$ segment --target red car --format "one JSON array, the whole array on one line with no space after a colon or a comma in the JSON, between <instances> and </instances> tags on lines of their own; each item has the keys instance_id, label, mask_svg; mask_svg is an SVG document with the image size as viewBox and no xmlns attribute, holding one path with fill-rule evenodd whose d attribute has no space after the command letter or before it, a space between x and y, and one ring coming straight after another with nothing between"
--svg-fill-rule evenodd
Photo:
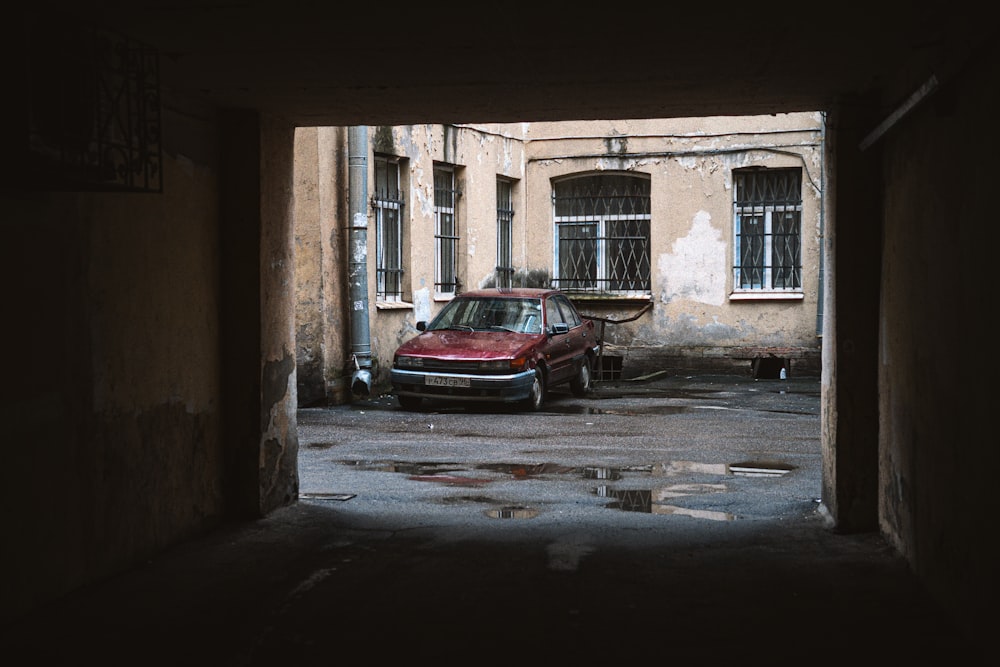
<instances>
[{"instance_id":1,"label":"red car","mask_svg":"<svg viewBox=\"0 0 1000 667\"><path fill-rule=\"evenodd\" d=\"M566 295L555 289L515 288L478 290L464 293L451 300L430 323L418 322L416 326L421 333L400 346L395 353L390 375L393 391L404 409L418 409L424 399L451 401L518 403L531 410L538 410L544 402L547 388L567 383L574 395L581 396L588 392L598 348L594 322L582 317Z\"/></svg>"}]
</instances>

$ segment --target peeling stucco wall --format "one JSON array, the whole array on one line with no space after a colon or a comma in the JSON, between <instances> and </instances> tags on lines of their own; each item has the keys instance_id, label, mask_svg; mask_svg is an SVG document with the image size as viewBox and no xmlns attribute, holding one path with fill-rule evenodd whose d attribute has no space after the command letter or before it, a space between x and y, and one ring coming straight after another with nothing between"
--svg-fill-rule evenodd
<instances>
[{"instance_id":1,"label":"peeling stucco wall","mask_svg":"<svg viewBox=\"0 0 1000 667\"><path fill-rule=\"evenodd\" d=\"M416 322L430 319L447 298L433 294L435 243L433 172L436 163L454 166L458 190L459 276L463 290L492 284L496 265L496 182L498 175L511 180L515 213L513 223L513 264L517 270L552 273L555 262L551 191L553 180L564 176L612 171L642 174L650 178L652 199L651 265L652 289L648 299L606 301L577 299L583 313L620 322L629 319L651 300L653 309L634 320L605 326L607 353L621 356L640 373L655 365L743 364L749 373L751 359L768 354L787 355L812 372L818 367L820 340L816 319L820 300L819 272L822 231L822 115L801 113L758 117L524 123L505 125L422 125L375 128L370 134L373 152L400 158L401 188L405 196L403 234L404 302L380 304L375 297L374 231L369 223L369 304L374 386L386 389L392 353L400 343L417 333ZM803 170L802 260L804 287L795 299L733 299L734 250L732 170L751 166L772 168L797 167ZM322 183L347 170L344 162L319 176ZM300 289L315 277L308 266L300 278ZM312 306L299 294L300 308ZM323 279L344 271L344 264ZM299 225L313 224L309 215ZM324 353L336 354L336 345Z\"/></svg>"},{"instance_id":2,"label":"peeling stucco wall","mask_svg":"<svg viewBox=\"0 0 1000 667\"><path fill-rule=\"evenodd\" d=\"M820 301L819 273L822 223L822 116L804 113L758 117L532 123L527 134L528 218L545 222L532 227L528 264L552 267L554 260L551 204L546 200L553 179L569 175L613 170L648 175L652 198L651 225L652 310L633 321L605 326L606 349L625 358L638 375L661 366L743 364L749 372L749 360L758 355L772 353L819 358L820 340L815 322ZM733 251L732 170L750 166L803 168L802 262L804 283L800 300L733 300ZM606 304L596 300L577 300L585 313L618 321L630 319L642 308L642 302Z\"/></svg>"},{"instance_id":3,"label":"peeling stucco wall","mask_svg":"<svg viewBox=\"0 0 1000 667\"><path fill-rule=\"evenodd\" d=\"M294 211L294 128L276 119L264 118L261 124L261 232L260 236L261 348L261 414L259 453L260 513L264 515L277 508L296 502L298 497L297 385L295 375L295 337L296 305Z\"/></svg>"}]
</instances>

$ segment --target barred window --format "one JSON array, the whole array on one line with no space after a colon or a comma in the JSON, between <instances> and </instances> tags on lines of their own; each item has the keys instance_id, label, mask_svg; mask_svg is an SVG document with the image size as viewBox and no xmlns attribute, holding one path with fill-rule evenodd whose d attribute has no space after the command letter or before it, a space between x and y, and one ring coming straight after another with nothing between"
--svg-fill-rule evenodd
<instances>
[{"instance_id":1,"label":"barred window","mask_svg":"<svg viewBox=\"0 0 1000 667\"><path fill-rule=\"evenodd\" d=\"M374 156L375 188L372 200L374 211L376 234L376 299L384 301L400 301L402 297L402 278L403 274L402 251L402 210L404 204L399 185L399 165L397 159L386 157Z\"/></svg>"},{"instance_id":2,"label":"barred window","mask_svg":"<svg viewBox=\"0 0 1000 667\"><path fill-rule=\"evenodd\" d=\"M802 202L800 169L755 169L734 171L734 291L800 291L802 284L801 248L801 220Z\"/></svg>"},{"instance_id":3,"label":"barred window","mask_svg":"<svg viewBox=\"0 0 1000 667\"><path fill-rule=\"evenodd\" d=\"M454 171L447 167L435 167L434 172L435 257L435 290L437 294L456 294L458 285L457 275L458 245L459 239L456 206L459 193L456 189Z\"/></svg>"},{"instance_id":4,"label":"barred window","mask_svg":"<svg viewBox=\"0 0 1000 667\"><path fill-rule=\"evenodd\" d=\"M571 178L553 184L553 200L555 227L555 287L570 292L606 293L617 295L648 295L651 289L650 270L650 184L649 178L628 174L604 174Z\"/></svg>"},{"instance_id":5,"label":"barred window","mask_svg":"<svg viewBox=\"0 0 1000 667\"><path fill-rule=\"evenodd\" d=\"M512 223L514 214L512 199L512 183L499 177L497 183L497 242L496 287L507 288L512 286L514 270L512 263Z\"/></svg>"}]
</instances>

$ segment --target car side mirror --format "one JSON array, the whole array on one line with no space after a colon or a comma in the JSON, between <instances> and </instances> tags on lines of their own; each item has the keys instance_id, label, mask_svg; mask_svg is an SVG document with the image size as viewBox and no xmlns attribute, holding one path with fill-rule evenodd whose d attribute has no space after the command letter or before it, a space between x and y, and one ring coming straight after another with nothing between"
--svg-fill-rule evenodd
<instances>
[{"instance_id":1,"label":"car side mirror","mask_svg":"<svg viewBox=\"0 0 1000 667\"><path fill-rule=\"evenodd\" d=\"M550 328L551 335L555 335L564 334L568 333L569 329L569 325L565 323L554 323Z\"/></svg>"},{"instance_id":2,"label":"car side mirror","mask_svg":"<svg viewBox=\"0 0 1000 667\"><path fill-rule=\"evenodd\" d=\"M427 322L425 321L418 321L415 326L418 331L422 332L426 330L427 326Z\"/></svg>"}]
</instances>

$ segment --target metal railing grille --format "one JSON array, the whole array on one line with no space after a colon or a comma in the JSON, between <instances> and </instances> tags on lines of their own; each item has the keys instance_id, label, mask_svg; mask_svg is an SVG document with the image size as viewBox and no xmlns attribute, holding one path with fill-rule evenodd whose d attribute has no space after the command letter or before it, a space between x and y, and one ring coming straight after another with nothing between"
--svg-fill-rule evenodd
<instances>
[{"instance_id":1,"label":"metal railing grille","mask_svg":"<svg viewBox=\"0 0 1000 667\"><path fill-rule=\"evenodd\" d=\"M497 180L497 264L495 268L495 276L496 286L502 288L508 288L512 286L515 270L512 264L512 228L514 213L511 194L511 183L503 180Z\"/></svg>"},{"instance_id":2,"label":"metal railing grille","mask_svg":"<svg viewBox=\"0 0 1000 667\"><path fill-rule=\"evenodd\" d=\"M29 109L28 171L32 185L41 189L144 192L162 193L162 160L159 56L156 50L116 34L83 28L47 25L32 35L32 48L39 56L31 62L31 97ZM57 61L45 45L56 38L75 46L72 61Z\"/></svg>"},{"instance_id":3,"label":"metal railing grille","mask_svg":"<svg viewBox=\"0 0 1000 667\"><path fill-rule=\"evenodd\" d=\"M650 189L648 179L624 175L608 175L577 178L555 186L553 193L557 239L557 276L552 280L555 286L565 291L625 294L648 294L651 288L650 271Z\"/></svg>"},{"instance_id":4,"label":"metal railing grille","mask_svg":"<svg viewBox=\"0 0 1000 667\"><path fill-rule=\"evenodd\" d=\"M457 274L459 237L456 213L456 201L460 194L454 185L454 173L447 169L435 169L434 180L436 262L435 267L435 291L440 294L452 294L458 292L458 278Z\"/></svg>"},{"instance_id":5,"label":"metal railing grille","mask_svg":"<svg viewBox=\"0 0 1000 667\"><path fill-rule=\"evenodd\" d=\"M801 172L797 169L751 170L734 172L735 198L734 209L736 262L734 266L734 288L738 290L800 290L802 286L801 243Z\"/></svg>"}]
</instances>

